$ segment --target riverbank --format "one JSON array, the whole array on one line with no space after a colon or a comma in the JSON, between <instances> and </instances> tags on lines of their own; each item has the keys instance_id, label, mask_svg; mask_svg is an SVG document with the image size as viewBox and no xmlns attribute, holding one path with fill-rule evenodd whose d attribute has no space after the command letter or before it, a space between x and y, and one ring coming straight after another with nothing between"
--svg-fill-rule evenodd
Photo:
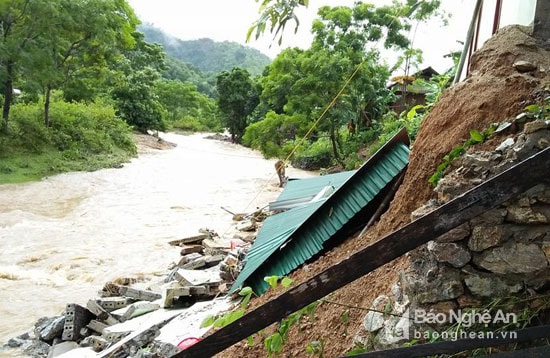
<instances>
[{"instance_id":1,"label":"riverbank","mask_svg":"<svg viewBox=\"0 0 550 358\"><path fill-rule=\"evenodd\" d=\"M20 183L39 180L43 178L62 173L78 171L93 171L105 168L118 168L137 155L136 146L131 127L114 115L114 109L99 105L89 106L75 104L62 106L55 118L47 128L36 113L29 113L34 107L23 106L14 108L7 134L0 134L0 184L11 183Z\"/></svg>"},{"instance_id":2,"label":"riverbank","mask_svg":"<svg viewBox=\"0 0 550 358\"><path fill-rule=\"evenodd\" d=\"M94 297L105 282L116 278L139 275L146 279L157 279L166 273L168 265L179 258L179 251L167 244L171 240L194 235L201 228L209 228L223 236L230 227L232 215L221 209L221 205L233 212L250 212L274 200L280 192L274 166L274 160L265 160L258 152L227 142L205 139L206 134L179 135L169 133L161 135L164 140L178 145L171 150L148 149L119 169L104 169L91 172L74 172L52 176L36 182L0 185L0 223L0 303L0 345L26 330L42 316L54 316L61 313L68 302L85 303L90 297ZM317 174L289 167L286 174L292 177L305 177Z\"/></svg>"}]
</instances>

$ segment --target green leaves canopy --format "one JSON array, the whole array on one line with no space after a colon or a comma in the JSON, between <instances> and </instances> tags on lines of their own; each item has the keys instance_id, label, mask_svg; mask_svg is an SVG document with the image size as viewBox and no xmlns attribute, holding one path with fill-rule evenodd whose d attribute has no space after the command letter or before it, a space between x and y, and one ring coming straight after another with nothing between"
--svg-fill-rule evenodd
<instances>
[{"instance_id":1,"label":"green leaves canopy","mask_svg":"<svg viewBox=\"0 0 550 358\"><path fill-rule=\"evenodd\" d=\"M233 142L239 143L248 124L248 117L256 107L259 101L259 96L252 80L249 74L246 70L239 68L233 68L231 72L225 71L221 72L217 77L218 105L221 115L222 122L229 131Z\"/></svg>"}]
</instances>

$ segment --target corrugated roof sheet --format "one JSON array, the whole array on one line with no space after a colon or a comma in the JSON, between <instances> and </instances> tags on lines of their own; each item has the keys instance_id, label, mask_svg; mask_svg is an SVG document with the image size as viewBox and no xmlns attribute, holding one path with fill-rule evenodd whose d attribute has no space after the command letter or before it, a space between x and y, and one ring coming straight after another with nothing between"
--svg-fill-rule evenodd
<instances>
[{"instance_id":1,"label":"corrugated roof sheet","mask_svg":"<svg viewBox=\"0 0 550 358\"><path fill-rule=\"evenodd\" d=\"M314 195L322 188L330 183L336 189L328 198L306 204L266 218L246 258L246 264L229 292L236 290L246 282L256 293L261 294L267 289L268 285L262 278L274 275L282 276L286 275L325 249L324 243L335 235L360 212L365 209L386 186L395 179L408 163L409 150L405 132L401 132L383 147L360 168L354 172L347 172L336 175L304 179L289 182L277 201L285 200Z\"/></svg>"},{"instance_id":2,"label":"corrugated roof sheet","mask_svg":"<svg viewBox=\"0 0 550 358\"><path fill-rule=\"evenodd\" d=\"M338 188L353 175L357 171L347 171L345 172L332 174L298 180L291 180L287 183L283 192L279 196L276 201L269 204L269 209L274 210L285 209L303 205L309 202L315 198L315 196L328 186L332 186L335 190Z\"/></svg>"}]
</instances>

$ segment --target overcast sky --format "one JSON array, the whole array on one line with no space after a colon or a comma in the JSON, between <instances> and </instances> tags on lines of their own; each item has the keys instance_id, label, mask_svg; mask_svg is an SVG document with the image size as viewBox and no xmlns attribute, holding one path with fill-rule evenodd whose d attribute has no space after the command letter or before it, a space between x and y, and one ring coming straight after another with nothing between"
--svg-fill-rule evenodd
<instances>
[{"instance_id":1,"label":"overcast sky","mask_svg":"<svg viewBox=\"0 0 550 358\"><path fill-rule=\"evenodd\" d=\"M293 33L294 25L284 33L282 48L272 41L272 36L267 32L258 40L252 39L250 43L245 43L247 30L258 17L258 3L253 0L196 0L192 1L178 0L127 0L143 23L150 23L171 35L184 40L189 40L201 38L210 38L216 41L232 41L256 48L273 58L284 48L297 46L303 48L309 47L312 37L310 33L310 26L319 6L328 5L333 6L340 5L353 6L355 0L310 0L310 7L297 13L301 23L297 34ZM449 26L443 27L439 21L419 26L415 40L415 47L419 47L424 51L425 62L423 67L430 65L441 72L451 66L452 62L443 58L445 54L462 48L456 41L464 41L475 1L471 0L443 0L445 10L452 14ZM369 0L370 3L379 4L392 2L387 0Z\"/></svg>"}]
</instances>

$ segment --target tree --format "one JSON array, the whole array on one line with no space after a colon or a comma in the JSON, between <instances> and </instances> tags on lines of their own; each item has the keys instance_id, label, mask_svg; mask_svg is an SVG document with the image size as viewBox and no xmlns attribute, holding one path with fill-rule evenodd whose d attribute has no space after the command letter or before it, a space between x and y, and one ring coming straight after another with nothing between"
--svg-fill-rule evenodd
<instances>
[{"instance_id":1,"label":"tree","mask_svg":"<svg viewBox=\"0 0 550 358\"><path fill-rule=\"evenodd\" d=\"M111 93L114 100L118 115L137 130L144 132L148 130L164 130L166 126L163 120L164 110L156 94L155 89L161 78L160 72L165 68L164 55L160 46L145 42L143 34L135 31L132 35L135 41L135 46L123 52L123 57L113 64L113 76Z\"/></svg>"},{"instance_id":2,"label":"tree","mask_svg":"<svg viewBox=\"0 0 550 358\"><path fill-rule=\"evenodd\" d=\"M377 44L404 52L410 46L406 34L411 27L411 21L424 19L434 13L440 1L428 1L416 2L408 0L405 2L394 2L390 5L378 7L358 1L353 8L343 6L331 7L326 6L319 9L318 18L312 23L312 31L314 38L311 48L304 51L295 49L283 51L273 62L262 81L263 89L261 99L277 112L293 116L299 114L304 115L312 127L315 123L315 129L310 130L311 135L327 133L331 143L333 159L340 160L341 142L339 132L342 127L348 125L363 130L369 127L375 119L380 118L388 109L388 102L392 95L385 85L389 77L390 70L381 60ZM301 6L299 2L285 1L266 1L262 5L271 4L275 9L283 3L289 6ZM287 7L287 21L293 18ZM281 21L281 13L273 14L277 20ZM267 19L261 16L259 23ZM261 26L256 29L263 31Z\"/></svg>"},{"instance_id":3,"label":"tree","mask_svg":"<svg viewBox=\"0 0 550 358\"><path fill-rule=\"evenodd\" d=\"M106 69L109 62L114 60L123 50L134 46L135 40L132 35L138 23L138 19L125 1L111 0L59 0L48 2L50 6L50 14L45 14L55 26L47 27L40 38L44 49L44 57L47 61L40 76L44 84L45 92L44 119L46 127L50 125L49 108L51 90L59 87L74 78L83 81L83 76L88 73L82 69L95 67Z\"/></svg>"},{"instance_id":4,"label":"tree","mask_svg":"<svg viewBox=\"0 0 550 358\"><path fill-rule=\"evenodd\" d=\"M2 81L1 87L3 90L3 105L1 130L3 134L7 134L8 130L9 114L13 99L13 88L19 74L24 66L36 58L40 49L35 40L41 33L44 28L46 18L38 16L44 8L48 6L47 2L28 0L14 0L12 1L0 1L0 78Z\"/></svg>"},{"instance_id":5,"label":"tree","mask_svg":"<svg viewBox=\"0 0 550 358\"><path fill-rule=\"evenodd\" d=\"M248 124L247 119L259 102L259 94L256 92L254 84L247 70L235 67L231 72L223 71L217 76L218 106L223 124L228 128L233 143L240 143L241 139Z\"/></svg>"},{"instance_id":6,"label":"tree","mask_svg":"<svg viewBox=\"0 0 550 358\"><path fill-rule=\"evenodd\" d=\"M175 80L163 80L158 83L155 90L160 102L166 111L166 118L169 122L184 121L197 121L203 124L203 130L217 130L221 127L218 120L215 101L204 94L200 93L195 85L188 82L183 82Z\"/></svg>"}]
</instances>

